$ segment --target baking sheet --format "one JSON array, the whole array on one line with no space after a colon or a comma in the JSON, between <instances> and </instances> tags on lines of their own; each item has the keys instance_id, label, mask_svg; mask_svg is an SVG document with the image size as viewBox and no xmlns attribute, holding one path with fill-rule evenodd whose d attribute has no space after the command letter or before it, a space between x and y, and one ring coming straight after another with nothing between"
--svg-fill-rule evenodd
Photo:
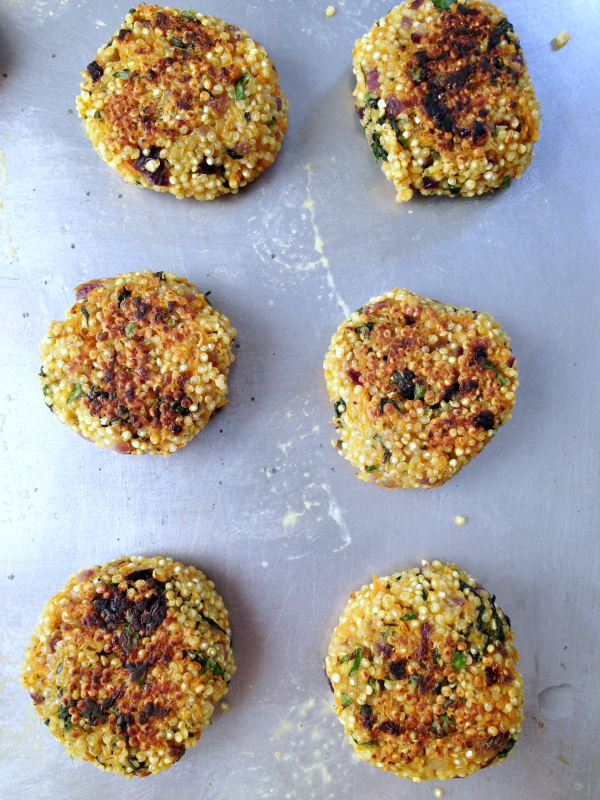
<instances>
[{"instance_id":1,"label":"baking sheet","mask_svg":"<svg viewBox=\"0 0 600 800\"><path fill-rule=\"evenodd\" d=\"M177 798L184 794L203 800L270 798L430 798L439 784L448 799L581 800L600 796L599 740L598 353L599 347L597 62L600 10L596 4L504 1L504 10L518 32L542 106L543 121L532 167L509 190L471 200L419 197L401 205L370 154L352 105L351 53L354 40L389 10L390 0L340 0L334 18L325 18L326 0L205 1L199 9L244 27L265 46L276 64L290 105L290 126L275 165L238 195L201 205L127 185L96 156L74 111L80 71L122 20L128 8L105 0L0 0L0 288L1 318L0 461L2 472L0 563L0 798ZM127 554L163 554L200 567L214 580L230 611L238 671L231 684L229 713L216 712L200 744L174 769L155 778L127 782L69 758L41 724L17 677L23 651L44 603L77 569ZM321 666L328 640L350 593L372 578L435 558L456 561L493 592L514 623L526 689L526 720L518 745L505 764L460 781L415 785L358 762L345 740ZM387 491L359 482L329 443L334 434L322 372L323 356L334 331L347 312L397 285L440 300L490 311L511 335L521 380L513 419L478 457L447 485L430 491ZM143 268L172 270L206 290L239 331L230 381L230 402L193 443L169 458L122 458L84 443L46 412L37 386L38 346L50 319L61 318L80 281ZM565 27L574 37L564 49L554 52L549 42ZM462 528L453 523L457 513L468 519Z\"/></svg>"}]
</instances>

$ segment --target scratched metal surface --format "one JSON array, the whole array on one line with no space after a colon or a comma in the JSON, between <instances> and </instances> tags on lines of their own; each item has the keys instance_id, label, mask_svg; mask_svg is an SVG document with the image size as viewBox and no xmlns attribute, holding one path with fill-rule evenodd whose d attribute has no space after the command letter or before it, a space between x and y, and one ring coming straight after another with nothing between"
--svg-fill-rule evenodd
<instances>
[{"instance_id":1,"label":"scratched metal surface","mask_svg":"<svg viewBox=\"0 0 600 800\"><path fill-rule=\"evenodd\" d=\"M493 591L514 622L526 689L526 721L518 746L504 765L443 786L445 798L556 800L599 797L598 588L598 203L597 133L599 8L592 4L505 1L505 10L520 36L545 116L533 166L507 191L470 201L419 198L401 206L368 151L351 103L352 42L389 8L383 0L347 0L326 20L326 0L204 1L202 9L245 27L269 49L290 102L290 128L275 166L240 195L203 205L125 185L95 154L74 111L80 71L119 24L127 8L104 0L0 0L1 292L0 407L1 519L0 624L1 648L0 797L7 798L177 798L183 792L204 800L272 798L432 798L435 784L415 786L356 761L333 712L321 665L329 637L350 592L377 575L417 564L422 557L455 560ZM43 604L76 569L127 554L165 554L200 567L214 579L230 610L238 672L231 684L229 713L216 713L199 746L168 774L129 783L70 759L43 727L16 679L22 653ZM429 492L387 492L359 482L329 444L333 432L321 365L330 337L346 312L395 285L494 314L511 335L522 380L513 419L482 454L449 484ZM79 440L44 410L35 377L39 367L37 346L50 319L60 317L73 300L72 287L83 280L146 267L173 270L212 294L240 332L230 383L230 403L192 444L168 459L118 457ZM562 51L554 52L549 42L565 26L574 37ZM456 513L468 518L464 528L453 524Z\"/></svg>"}]
</instances>

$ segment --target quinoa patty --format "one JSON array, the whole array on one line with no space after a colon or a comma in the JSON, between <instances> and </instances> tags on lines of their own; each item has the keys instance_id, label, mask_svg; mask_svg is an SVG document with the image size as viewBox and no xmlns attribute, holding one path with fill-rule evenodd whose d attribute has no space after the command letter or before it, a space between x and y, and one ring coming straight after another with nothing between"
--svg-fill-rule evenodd
<instances>
[{"instance_id":1,"label":"quinoa patty","mask_svg":"<svg viewBox=\"0 0 600 800\"><path fill-rule=\"evenodd\" d=\"M77 103L78 113L84 120L87 133L100 156L129 183L182 197L210 200L223 193L234 193L261 174L274 160L286 130L288 103L279 88L278 73L265 51L246 31L210 16L145 3L131 10L122 26L86 69Z\"/></svg>"},{"instance_id":2,"label":"quinoa patty","mask_svg":"<svg viewBox=\"0 0 600 800\"><path fill-rule=\"evenodd\" d=\"M222 313L213 307L195 286L169 272L140 271L85 283L76 288L77 302L69 309L65 322L53 321L41 344L42 366L39 379L47 406L59 420L99 447L107 447L118 453L167 455L186 445L206 424L215 411L226 404L228 369L234 358L231 349L236 332Z\"/></svg>"},{"instance_id":3,"label":"quinoa patty","mask_svg":"<svg viewBox=\"0 0 600 800\"><path fill-rule=\"evenodd\" d=\"M514 746L523 722L523 683L515 665L519 658L509 620L496 605L495 599L471 577L452 564L424 561L422 567L378 579L352 595L332 638L324 667L335 695L335 709L358 756L364 761L414 781L463 777L503 760Z\"/></svg>"},{"instance_id":4,"label":"quinoa patty","mask_svg":"<svg viewBox=\"0 0 600 800\"><path fill-rule=\"evenodd\" d=\"M354 94L360 119L377 161L382 160L382 171L396 185L398 202L410 199L415 190L425 194L472 196L509 185L511 179L520 177L531 161L533 144L537 141L540 117L539 107L516 34L500 9L485 0L451 4L445 0L413 0L396 6L356 43L354 51L354 72L357 82Z\"/></svg>"},{"instance_id":5,"label":"quinoa patty","mask_svg":"<svg viewBox=\"0 0 600 800\"><path fill-rule=\"evenodd\" d=\"M227 611L213 585L202 572L167 558L134 556L87 569L71 576L66 585L46 603L21 670L21 683L31 696L40 717L70 754L102 769L129 777L157 774L179 760L189 748L196 745L220 698L227 693L230 677L235 673Z\"/></svg>"},{"instance_id":6,"label":"quinoa patty","mask_svg":"<svg viewBox=\"0 0 600 800\"><path fill-rule=\"evenodd\" d=\"M489 314L443 304L397 288L392 292L372 299L341 324L333 337L324 362L325 376L330 397L334 401L335 423L341 438L331 442L359 470L358 478L389 488L429 488L441 485L452 477L484 447L500 426L510 419L518 385L516 364L507 335Z\"/></svg>"}]
</instances>

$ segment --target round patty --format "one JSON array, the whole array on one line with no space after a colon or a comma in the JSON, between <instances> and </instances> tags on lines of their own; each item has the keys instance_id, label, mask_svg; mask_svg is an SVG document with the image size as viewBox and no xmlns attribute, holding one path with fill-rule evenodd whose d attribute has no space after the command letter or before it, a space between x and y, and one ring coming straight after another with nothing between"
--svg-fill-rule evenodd
<instances>
[{"instance_id":1,"label":"round patty","mask_svg":"<svg viewBox=\"0 0 600 800\"><path fill-rule=\"evenodd\" d=\"M356 43L354 51L355 96L359 116L376 160L381 161L384 173L397 187L397 201L409 200L413 193L472 196L509 185L511 179L520 177L531 161L533 144L537 141L540 118L539 107L516 34L500 9L484 0L450 4L447 0L414 0L396 6Z\"/></svg>"},{"instance_id":2,"label":"round patty","mask_svg":"<svg viewBox=\"0 0 600 800\"><path fill-rule=\"evenodd\" d=\"M227 404L227 374L234 357L231 350L236 332L222 313L214 308L195 286L169 272L142 271L82 284L76 290L77 302L68 310L65 322L52 322L41 344L42 366L39 378L47 406L59 420L99 447L107 447L118 453L167 455L186 445L205 425L217 409Z\"/></svg>"},{"instance_id":3,"label":"round patty","mask_svg":"<svg viewBox=\"0 0 600 800\"><path fill-rule=\"evenodd\" d=\"M87 133L100 156L128 182L182 197L190 196L208 201L223 193L234 193L262 173L274 160L286 130L288 104L280 90L277 71L261 45L253 41L248 32L210 16L151 5L141 5L131 10L122 26L86 69L77 103L78 113L84 120Z\"/></svg>"},{"instance_id":4,"label":"round patty","mask_svg":"<svg viewBox=\"0 0 600 800\"><path fill-rule=\"evenodd\" d=\"M46 603L21 669L21 683L31 696L40 717L70 754L102 769L129 777L153 775L171 767L199 740L210 719L217 701L227 693L230 677L235 673L227 611L213 585L202 572L167 558L134 556L91 567L71 576L66 585Z\"/></svg>"},{"instance_id":5,"label":"round patty","mask_svg":"<svg viewBox=\"0 0 600 800\"><path fill-rule=\"evenodd\" d=\"M515 666L519 658L509 620L496 605L494 598L471 577L451 563L423 561L423 567L380 578L353 594L332 637L324 667L335 695L335 709L358 756L366 762L414 781L463 777L503 760L514 746L523 722L523 681Z\"/></svg>"},{"instance_id":6,"label":"round patty","mask_svg":"<svg viewBox=\"0 0 600 800\"><path fill-rule=\"evenodd\" d=\"M342 323L333 337L324 362L325 376L330 397L334 401L335 423L341 438L331 442L359 471L358 478L389 488L433 488L450 479L486 445L499 427L510 419L518 383L515 359L511 352L509 338L489 314L442 304L403 290L396 290L371 300Z\"/></svg>"}]
</instances>

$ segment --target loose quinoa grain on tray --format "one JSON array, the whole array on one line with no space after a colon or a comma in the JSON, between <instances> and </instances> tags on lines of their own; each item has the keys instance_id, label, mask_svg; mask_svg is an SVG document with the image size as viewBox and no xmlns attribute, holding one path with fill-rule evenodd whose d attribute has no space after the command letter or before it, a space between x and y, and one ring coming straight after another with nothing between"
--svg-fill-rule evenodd
<instances>
[{"instance_id":1,"label":"loose quinoa grain on tray","mask_svg":"<svg viewBox=\"0 0 600 800\"><path fill-rule=\"evenodd\" d=\"M368 763L416 782L466 776L488 766L500 763L514 747L523 721L523 682L515 667L519 657L513 643L514 636L507 616L496 606L495 599L472 578L453 564L423 561L423 566L377 579L352 595L331 640L325 667L335 698L335 709L358 756Z\"/></svg>"},{"instance_id":2,"label":"loose quinoa grain on tray","mask_svg":"<svg viewBox=\"0 0 600 800\"><path fill-rule=\"evenodd\" d=\"M235 673L227 611L213 585L202 572L167 558L134 556L91 567L71 576L66 585L46 603L21 670L21 683L31 696L38 714L71 756L85 760L102 769L129 777L156 774L169 768L200 740L201 733L208 725L216 703L227 693L230 677Z\"/></svg>"},{"instance_id":3,"label":"loose quinoa grain on tray","mask_svg":"<svg viewBox=\"0 0 600 800\"><path fill-rule=\"evenodd\" d=\"M124 454L169 454L186 445L206 424L215 411L226 404L228 369L234 358L231 351L236 332L225 316L211 305L195 286L169 272L140 271L85 283L76 288L77 302L68 310L66 321L52 322L40 346L42 363L39 379L47 406L60 421L97 445Z\"/></svg>"},{"instance_id":4,"label":"loose quinoa grain on tray","mask_svg":"<svg viewBox=\"0 0 600 800\"><path fill-rule=\"evenodd\" d=\"M324 364L328 392L334 403L335 423L341 438L331 442L359 471L358 478L389 488L431 488L447 481L482 450L500 426L510 419L518 385L516 365L508 336L489 314L439 303L406 291L396 289L388 294L373 298L341 324L332 339Z\"/></svg>"},{"instance_id":5,"label":"loose quinoa grain on tray","mask_svg":"<svg viewBox=\"0 0 600 800\"><path fill-rule=\"evenodd\" d=\"M396 185L398 202L410 199L414 190L425 194L472 196L509 185L511 179L520 177L531 161L533 144L537 141L540 118L539 107L516 34L501 10L485 0L455 3L444 0L413 0L396 6L356 43L354 51L355 96L358 114L376 160L381 161L384 174Z\"/></svg>"},{"instance_id":6,"label":"loose quinoa grain on tray","mask_svg":"<svg viewBox=\"0 0 600 800\"><path fill-rule=\"evenodd\" d=\"M277 70L261 45L253 41L248 32L213 17L194 12L143 4L131 10L122 26L87 67L77 102L78 113L84 120L87 133L100 156L128 182L181 197L211 200L222 193L234 193L261 174L275 159L287 127L287 101L280 90Z\"/></svg>"}]
</instances>

